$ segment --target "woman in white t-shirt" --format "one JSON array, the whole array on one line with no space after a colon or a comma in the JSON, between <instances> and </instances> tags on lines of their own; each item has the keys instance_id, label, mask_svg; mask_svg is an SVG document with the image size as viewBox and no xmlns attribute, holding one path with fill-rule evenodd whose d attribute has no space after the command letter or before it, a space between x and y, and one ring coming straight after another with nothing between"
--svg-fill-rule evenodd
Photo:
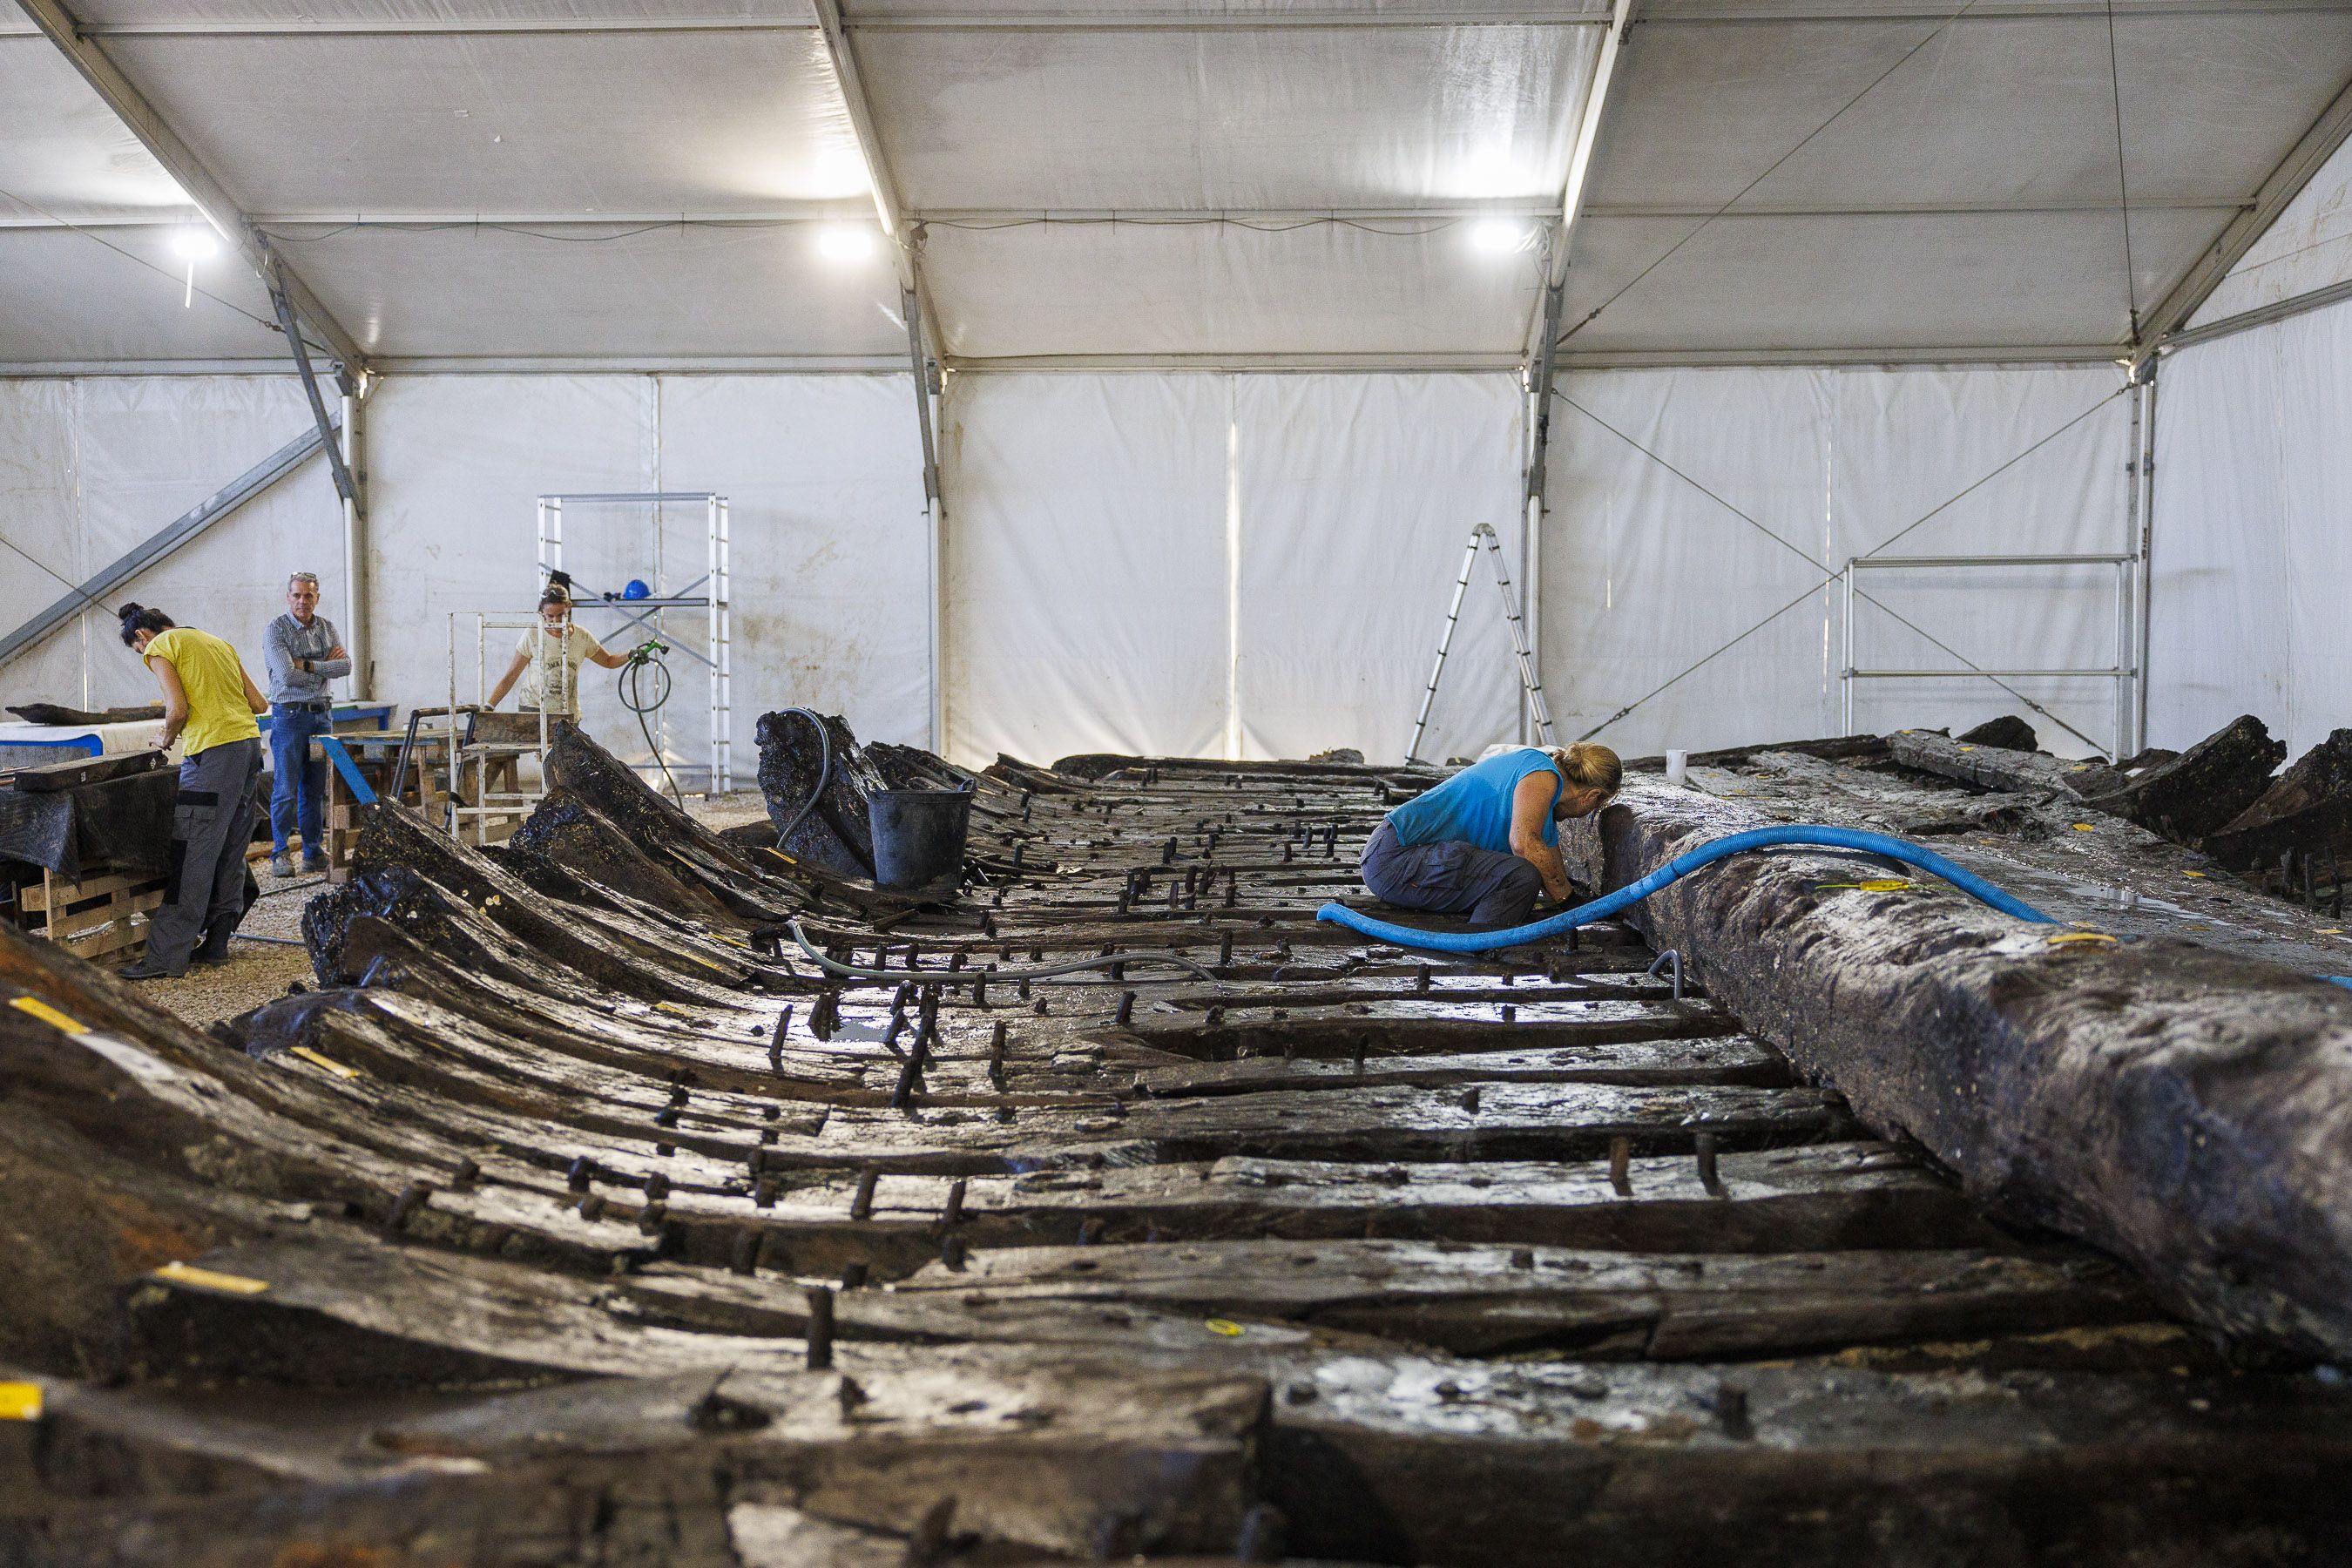
<instances>
[{"instance_id":1,"label":"woman in white t-shirt","mask_svg":"<svg viewBox=\"0 0 2352 1568\"><path fill-rule=\"evenodd\" d=\"M539 607L541 626L521 634L513 661L488 696L488 706L494 710L519 680L522 681L519 707L524 712L546 711L550 716L578 720L579 669L586 660L606 668L621 668L629 662L629 654L608 652L586 629L571 625L572 604L562 589L551 586L543 593Z\"/></svg>"}]
</instances>

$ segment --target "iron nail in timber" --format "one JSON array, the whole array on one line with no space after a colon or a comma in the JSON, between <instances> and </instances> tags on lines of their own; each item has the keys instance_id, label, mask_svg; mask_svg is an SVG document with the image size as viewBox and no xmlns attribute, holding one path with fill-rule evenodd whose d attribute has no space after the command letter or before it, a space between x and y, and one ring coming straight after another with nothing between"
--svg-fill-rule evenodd
<instances>
[{"instance_id":1,"label":"iron nail in timber","mask_svg":"<svg viewBox=\"0 0 2352 1568\"><path fill-rule=\"evenodd\" d=\"M1024 790L1021 795L1022 818L1024 822L1030 819L1032 802L1032 796L1031 792Z\"/></svg>"},{"instance_id":2,"label":"iron nail in timber","mask_svg":"<svg viewBox=\"0 0 2352 1568\"><path fill-rule=\"evenodd\" d=\"M1001 1070L1004 1058L1008 1036L1007 1026L1004 1021L997 1020L992 1024L989 1056L992 1070Z\"/></svg>"},{"instance_id":3,"label":"iron nail in timber","mask_svg":"<svg viewBox=\"0 0 2352 1568\"><path fill-rule=\"evenodd\" d=\"M678 1108L674 1105L667 1105L656 1111L654 1121L657 1127L673 1128L678 1123L679 1112Z\"/></svg>"},{"instance_id":4,"label":"iron nail in timber","mask_svg":"<svg viewBox=\"0 0 2352 1568\"><path fill-rule=\"evenodd\" d=\"M394 1200L388 1215L387 1229L395 1233L403 1229L415 1214L428 1205L432 1191L428 1184L420 1181L415 1181L408 1184Z\"/></svg>"},{"instance_id":5,"label":"iron nail in timber","mask_svg":"<svg viewBox=\"0 0 2352 1568\"><path fill-rule=\"evenodd\" d=\"M1230 966L1233 961L1234 941L1233 932L1229 930L1224 930L1220 936L1218 964L1221 968Z\"/></svg>"},{"instance_id":6,"label":"iron nail in timber","mask_svg":"<svg viewBox=\"0 0 2352 1568\"><path fill-rule=\"evenodd\" d=\"M756 1274L762 1233L757 1226L745 1225L739 1227L732 1246L730 1268L734 1274L749 1277Z\"/></svg>"},{"instance_id":7,"label":"iron nail in timber","mask_svg":"<svg viewBox=\"0 0 2352 1568\"><path fill-rule=\"evenodd\" d=\"M879 1173L869 1167L861 1171L857 1178L849 1215L851 1221L870 1220Z\"/></svg>"},{"instance_id":8,"label":"iron nail in timber","mask_svg":"<svg viewBox=\"0 0 2352 1568\"><path fill-rule=\"evenodd\" d=\"M1370 1036L1359 1032L1354 1037L1352 1054L1354 1070L1360 1074L1364 1069L1370 1045Z\"/></svg>"},{"instance_id":9,"label":"iron nail in timber","mask_svg":"<svg viewBox=\"0 0 2352 1568\"><path fill-rule=\"evenodd\" d=\"M667 1174L656 1172L648 1177L646 1185L646 1194L648 1200L656 1201L665 1199L669 1196L673 1189L672 1180Z\"/></svg>"},{"instance_id":10,"label":"iron nail in timber","mask_svg":"<svg viewBox=\"0 0 2352 1568\"><path fill-rule=\"evenodd\" d=\"M1017 872L1023 869L1025 846L1020 842L1014 843L1011 858L1011 867L1013 871Z\"/></svg>"},{"instance_id":11,"label":"iron nail in timber","mask_svg":"<svg viewBox=\"0 0 2352 1568\"><path fill-rule=\"evenodd\" d=\"M667 1206L665 1203L655 1202L646 1204L640 1208L637 1217L637 1226L641 1233L650 1236L658 1236L663 1232L667 1219Z\"/></svg>"},{"instance_id":12,"label":"iron nail in timber","mask_svg":"<svg viewBox=\"0 0 2352 1568\"><path fill-rule=\"evenodd\" d=\"M1430 965L1426 963L1416 964L1414 988L1416 993L1426 994L1432 989L1432 970Z\"/></svg>"},{"instance_id":13,"label":"iron nail in timber","mask_svg":"<svg viewBox=\"0 0 2352 1568\"><path fill-rule=\"evenodd\" d=\"M866 1260L856 1260L845 1264L841 1279L842 1288L849 1289L861 1289L866 1285L870 1275L870 1266Z\"/></svg>"},{"instance_id":14,"label":"iron nail in timber","mask_svg":"<svg viewBox=\"0 0 2352 1568\"><path fill-rule=\"evenodd\" d=\"M1516 1006L1510 1004L1503 1004L1500 1007L1500 1021L1507 1025L1516 1021Z\"/></svg>"},{"instance_id":15,"label":"iron nail in timber","mask_svg":"<svg viewBox=\"0 0 2352 1568\"><path fill-rule=\"evenodd\" d=\"M582 1219L593 1221L600 1216L606 1205L606 1200L603 1194L592 1192L582 1198L578 1205L578 1211Z\"/></svg>"},{"instance_id":16,"label":"iron nail in timber","mask_svg":"<svg viewBox=\"0 0 2352 1568\"><path fill-rule=\"evenodd\" d=\"M960 1224L963 1217L963 1205L967 1190L967 1179L958 1177L950 1184L942 1211L942 1224L950 1226Z\"/></svg>"},{"instance_id":17,"label":"iron nail in timber","mask_svg":"<svg viewBox=\"0 0 2352 1568\"><path fill-rule=\"evenodd\" d=\"M1633 1195L1630 1176L1630 1137L1621 1135L1611 1139L1609 1156L1610 1181L1616 1194L1622 1198Z\"/></svg>"},{"instance_id":18,"label":"iron nail in timber","mask_svg":"<svg viewBox=\"0 0 2352 1568\"><path fill-rule=\"evenodd\" d=\"M594 1161L589 1156L583 1155L574 1158L567 1170L567 1184L570 1191L576 1193L587 1193L598 1173Z\"/></svg>"},{"instance_id":19,"label":"iron nail in timber","mask_svg":"<svg viewBox=\"0 0 2352 1568\"><path fill-rule=\"evenodd\" d=\"M1181 894L1181 888L1178 882L1172 880L1168 884L1166 906L1170 910L1179 910Z\"/></svg>"},{"instance_id":20,"label":"iron nail in timber","mask_svg":"<svg viewBox=\"0 0 2352 1568\"><path fill-rule=\"evenodd\" d=\"M1509 1258L1510 1266L1516 1269L1532 1269L1535 1265L1535 1256L1532 1248L1521 1247L1513 1250Z\"/></svg>"},{"instance_id":21,"label":"iron nail in timber","mask_svg":"<svg viewBox=\"0 0 2352 1568\"><path fill-rule=\"evenodd\" d=\"M1120 892L1118 901L1116 912L1118 917L1125 918L1130 914L1133 898L1133 890L1131 885Z\"/></svg>"},{"instance_id":22,"label":"iron nail in timber","mask_svg":"<svg viewBox=\"0 0 2352 1568\"><path fill-rule=\"evenodd\" d=\"M1722 1196L1724 1190L1717 1173L1717 1135L1712 1131L1698 1131L1693 1138L1698 1176L1704 1190L1711 1195Z\"/></svg>"},{"instance_id":23,"label":"iron nail in timber","mask_svg":"<svg viewBox=\"0 0 2352 1568\"><path fill-rule=\"evenodd\" d=\"M479 1178L480 1167L478 1162L471 1157L463 1157L451 1174L450 1183L453 1187L465 1187L470 1185Z\"/></svg>"},{"instance_id":24,"label":"iron nail in timber","mask_svg":"<svg viewBox=\"0 0 2352 1568\"><path fill-rule=\"evenodd\" d=\"M1474 1114L1479 1111L1482 1096L1482 1091L1480 1088L1474 1086L1463 1091L1460 1100L1461 1107L1464 1111Z\"/></svg>"},{"instance_id":25,"label":"iron nail in timber","mask_svg":"<svg viewBox=\"0 0 2352 1568\"><path fill-rule=\"evenodd\" d=\"M940 1249L940 1260L944 1268L952 1272L961 1272L964 1268L966 1258L966 1245L961 1235L950 1233L942 1239Z\"/></svg>"},{"instance_id":26,"label":"iron nail in timber","mask_svg":"<svg viewBox=\"0 0 2352 1568\"><path fill-rule=\"evenodd\" d=\"M1203 1017L1204 1026L1213 1028L1222 1026L1223 1016L1223 1005L1213 1005L1206 1009Z\"/></svg>"},{"instance_id":27,"label":"iron nail in timber","mask_svg":"<svg viewBox=\"0 0 2352 1568\"><path fill-rule=\"evenodd\" d=\"M1753 1430L1749 1416L1748 1394L1745 1388L1730 1384L1722 1384L1716 1391L1713 1405L1726 1435L1737 1438L1752 1437Z\"/></svg>"},{"instance_id":28,"label":"iron nail in timber","mask_svg":"<svg viewBox=\"0 0 2352 1568\"><path fill-rule=\"evenodd\" d=\"M1122 1026L1131 1024L1133 1008L1137 994L1133 990L1121 991L1118 1000L1114 1023Z\"/></svg>"},{"instance_id":29,"label":"iron nail in timber","mask_svg":"<svg viewBox=\"0 0 2352 1568\"><path fill-rule=\"evenodd\" d=\"M986 1009L989 1005L986 995L987 975L988 971L983 971L973 981L972 1000L976 1008ZM995 965L990 964L987 969L992 972Z\"/></svg>"},{"instance_id":30,"label":"iron nail in timber","mask_svg":"<svg viewBox=\"0 0 2352 1568\"><path fill-rule=\"evenodd\" d=\"M1286 842L1282 845L1282 858L1285 863L1292 861L1294 846L1290 843Z\"/></svg>"},{"instance_id":31,"label":"iron nail in timber","mask_svg":"<svg viewBox=\"0 0 2352 1568\"><path fill-rule=\"evenodd\" d=\"M1178 847L1178 837L1172 834L1167 840L1162 849L1161 861L1162 866L1173 865Z\"/></svg>"},{"instance_id":32,"label":"iron nail in timber","mask_svg":"<svg viewBox=\"0 0 2352 1568\"><path fill-rule=\"evenodd\" d=\"M1270 1504L1258 1503L1244 1511L1237 1536L1234 1555L1238 1563L1252 1564L1279 1563L1286 1554L1286 1519L1281 1510Z\"/></svg>"},{"instance_id":33,"label":"iron nail in timber","mask_svg":"<svg viewBox=\"0 0 2352 1568\"><path fill-rule=\"evenodd\" d=\"M908 1108L920 1083L923 1058L919 1038L917 1049L905 1058L887 1102L892 1110L903 1110Z\"/></svg>"},{"instance_id":34,"label":"iron nail in timber","mask_svg":"<svg viewBox=\"0 0 2352 1568\"><path fill-rule=\"evenodd\" d=\"M755 1182L753 1192L753 1201L756 1207L763 1209L773 1208L778 1195L780 1184L777 1178L762 1176Z\"/></svg>"},{"instance_id":35,"label":"iron nail in timber","mask_svg":"<svg viewBox=\"0 0 2352 1568\"><path fill-rule=\"evenodd\" d=\"M1238 896L1238 879L1237 873L1228 873L1223 906L1229 909L1236 907Z\"/></svg>"},{"instance_id":36,"label":"iron nail in timber","mask_svg":"<svg viewBox=\"0 0 2352 1568\"><path fill-rule=\"evenodd\" d=\"M1107 1228L1107 1221L1099 1215L1088 1217L1083 1220L1077 1233L1078 1244L1086 1246L1093 1246L1100 1242Z\"/></svg>"},{"instance_id":37,"label":"iron nail in timber","mask_svg":"<svg viewBox=\"0 0 2352 1568\"><path fill-rule=\"evenodd\" d=\"M901 1568L935 1568L946 1562L951 1526L958 1500L951 1495L941 1499L923 1513L910 1537L901 1562Z\"/></svg>"},{"instance_id":38,"label":"iron nail in timber","mask_svg":"<svg viewBox=\"0 0 2352 1568\"><path fill-rule=\"evenodd\" d=\"M806 1365L809 1370L826 1370L832 1367L835 1322L835 1297L832 1289L819 1286L806 1290L807 1315Z\"/></svg>"},{"instance_id":39,"label":"iron nail in timber","mask_svg":"<svg viewBox=\"0 0 2352 1568\"><path fill-rule=\"evenodd\" d=\"M1663 967L1670 971L1672 984L1672 998L1676 1001L1684 1000L1684 968L1683 960L1678 949L1668 949L1657 955L1646 971L1647 976L1655 977Z\"/></svg>"}]
</instances>

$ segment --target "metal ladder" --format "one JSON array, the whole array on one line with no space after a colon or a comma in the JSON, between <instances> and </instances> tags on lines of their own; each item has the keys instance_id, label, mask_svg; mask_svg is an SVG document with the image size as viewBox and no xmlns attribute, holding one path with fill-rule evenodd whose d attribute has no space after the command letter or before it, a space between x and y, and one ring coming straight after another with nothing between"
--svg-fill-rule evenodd
<instances>
[{"instance_id":1,"label":"metal ladder","mask_svg":"<svg viewBox=\"0 0 2352 1568\"><path fill-rule=\"evenodd\" d=\"M1535 717L1539 741L1549 746L1553 741L1552 722L1526 635L1520 609L1505 564L1498 536L1490 525L1481 522L1472 531L1446 615L1433 669L1423 698L1404 762L1416 763L1433 701L1441 679L1476 556L1482 543L1488 548L1525 695Z\"/></svg>"}]
</instances>

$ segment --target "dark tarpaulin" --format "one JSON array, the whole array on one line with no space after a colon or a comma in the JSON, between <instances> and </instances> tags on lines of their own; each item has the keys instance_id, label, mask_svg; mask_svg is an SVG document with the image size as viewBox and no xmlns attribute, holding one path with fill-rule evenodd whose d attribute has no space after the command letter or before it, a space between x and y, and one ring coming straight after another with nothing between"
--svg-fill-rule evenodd
<instances>
[{"instance_id":1,"label":"dark tarpaulin","mask_svg":"<svg viewBox=\"0 0 2352 1568\"><path fill-rule=\"evenodd\" d=\"M108 869L159 874L164 871L172 834L177 771L169 768L57 792L36 794L0 789L0 858L40 867L77 880Z\"/></svg>"}]
</instances>

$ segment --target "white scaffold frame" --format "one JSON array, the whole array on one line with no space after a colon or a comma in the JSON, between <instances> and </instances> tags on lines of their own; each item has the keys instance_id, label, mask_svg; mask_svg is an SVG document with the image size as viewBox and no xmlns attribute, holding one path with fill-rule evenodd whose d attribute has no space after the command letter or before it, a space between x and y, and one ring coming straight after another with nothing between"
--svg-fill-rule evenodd
<instances>
[{"instance_id":1,"label":"white scaffold frame","mask_svg":"<svg viewBox=\"0 0 2352 1568\"><path fill-rule=\"evenodd\" d=\"M1859 556L1847 559L1842 573L1843 600L1843 734L1853 735L1855 683L1866 679L2105 679L2114 682L2114 731L2109 760L2118 762L2134 752L2132 691L2140 672L2131 658L2134 642L2133 575L2142 558L2135 552L1924 556ZM1857 574L1871 569L1926 570L2105 566L2116 572L2115 654L2106 668L1979 668L1901 669L1860 668L1856 651Z\"/></svg>"},{"instance_id":2,"label":"white scaffold frame","mask_svg":"<svg viewBox=\"0 0 2352 1568\"><path fill-rule=\"evenodd\" d=\"M609 611L706 665L709 676L709 758L705 792L715 795L731 791L731 627L730 598L730 505L727 496L715 492L662 490L648 492L543 493L537 498L538 561L542 576L562 569L564 508L625 506L651 508L654 523L651 594L636 599L573 596L573 618L590 611ZM705 574L673 592L665 586L664 531L660 525L662 507L688 504L703 506L708 522ZM703 648L671 639L666 617L667 611L698 608L705 611ZM655 713L652 739L657 756L635 766L637 771L659 773L670 742L667 709Z\"/></svg>"},{"instance_id":3,"label":"white scaffold frame","mask_svg":"<svg viewBox=\"0 0 2352 1568\"><path fill-rule=\"evenodd\" d=\"M545 623L535 612L458 611L449 616L449 677L447 707L443 710L447 792L443 826L451 837L464 843L464 820L475 818L474 845L485 845L491 818L526 816L544 795L547 787L546 755L554 736L549 719L550 710L577 711L570 684L573 665L567 659L559 659L537 715L537 742L502 742L464 736L463 729L476 728L476 715L491 711L486 700L491 679L488 649L490 632L520 631L531 637L531 667L544 669ZM534 756L539 767L530 787L493 793L489 788L492 761L499 756ZM472 620L476 658L475 702L461 705L458 699L459 623ZM478 772L472 805L463 804L462 770L470 762Z\"/></svg>"}]
</instances>

